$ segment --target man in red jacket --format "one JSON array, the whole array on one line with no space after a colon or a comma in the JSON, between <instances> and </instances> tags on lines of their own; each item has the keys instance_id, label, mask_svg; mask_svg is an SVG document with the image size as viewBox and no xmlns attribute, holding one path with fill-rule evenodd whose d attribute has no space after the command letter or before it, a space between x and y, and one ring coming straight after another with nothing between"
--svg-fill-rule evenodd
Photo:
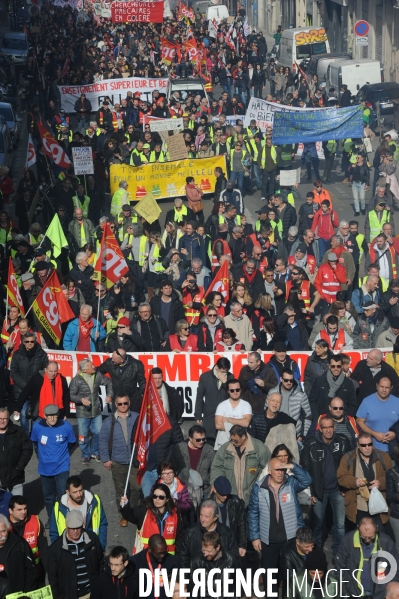
<instances>
[{"instance_id":1,"label":"man in red jacket","mask_svg":"<svg viewBox=\"0 0 399 599\"><path fill-rule=\"evenodd\" d=\"M330 209L330 201L326 199L321 202L321 206L314 216L311 228L313 232L317 232L318 241L320 256L324 256L325 252L330 248L330 240L335 232L335 228L339 226L339 219L337 213Z\"/></svg>"},{"instance_id":2,"label":"man in red jacket","mask_svg":"<svg viewBox=\"0 0 399 599\"><path fill-rule=\"evenodd\" d=\"M342 290L342 284L346 283L347 279L347 273L345 267L338 262L338 258L336 254L331 251L328 255L328 260L326 264L322 264L319 268L314 281L315 288L320 297L318 311L323 315L327 313L330 305L336 301L336 295L338 291Z\"/></svg>"}]
</instances>

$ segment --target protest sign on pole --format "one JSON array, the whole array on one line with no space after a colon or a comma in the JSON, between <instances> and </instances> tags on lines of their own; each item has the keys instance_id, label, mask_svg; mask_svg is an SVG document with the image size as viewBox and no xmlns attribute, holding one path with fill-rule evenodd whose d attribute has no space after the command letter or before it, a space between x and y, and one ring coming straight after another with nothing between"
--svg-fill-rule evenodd
<instances>
[{"instance_id":1,"label":"protest sign on pole","mask_svg":"<svg viewBox=\"0 0 399 599\"><path fill-rule=\"evenodd\" d=\"M150 121L150 132L169 131L179 131L183 129L183 118L177 118L175 119L171 118L169 119L165 119Z\"/></svg>"},{"instance_id":2,"label":"protest sign on pole","mask_svg":"<svg viewBox=\"0 0 399 599\"><path fill-rule=\"evenodd\" d=\"M159 207L152 193L150 191L135 207L135 211L147 221L151 224L157 219L162 211Z\"/></svg>"},{"instance_id":3,"label":"protest sign on pole","mask_svg":"<svg viewBox=\"0 0 399 599\"><path fill-rule=\"evenodd\" d=\"M94 170L92 148L89 146L85 147L73 147L72 152L74 171L75 175L89 175L94 174Z\"/></svg>"},{"instance_id":4,"label":"protest sign on pole","mask_svg":"<svg viewBox=\"0 0 399 599\"><path fill-rule=\"evenodd\" d=\"M129 77L130 78L111 79L87 85L69 85L57 86L61 97L61 106L68 114L75 113L74 107L81 94L85 94L87 99L91 102L93 111L99 110L105 97L109 96L113 104L118 103L120 104L122 99L126 98L127 92L130 91L134 94L136 92L140 92L141 96L141 100L152 101L152 95L155 90L166 93L168 79Z\"/></svg>"},{"instance_id":5,"label":"protest sign on pole","mask_svg":"<svg viewBox=\"0 0 399 599\"><path fill-rule=\"evenodd\" d=\"M113 2L111 5L112 23L123 22L121 23L132 22L162 23L164 15L164 2L161 0L155 1L143 1L133 0L135 1L121 2Z\"/></svg>"},{"instance_id":6,"label":"protest sign on pole","mask_svg":"<svg viewBox=\"0 0 399 599\"><path fill-rule=\"evenodd\" d=\"M282 169L280 172L280 185L285 186L292 186L298 183L299 185L300 181L301 173L301 168L289 170Z\"/></svg>"},{"instance_id":7,"label":"protest sign on pole","mask_svg":"<svg viewBox=\"0 0 399 599\"><path fill-rule=\"evenodd\" d=\"M165 140L167 145L167 150L169 154L171 161L182 160L188 158L188 153L186 143L184 139L184 135L181 133L169 137Z\"/></svg>"}]
</instances>

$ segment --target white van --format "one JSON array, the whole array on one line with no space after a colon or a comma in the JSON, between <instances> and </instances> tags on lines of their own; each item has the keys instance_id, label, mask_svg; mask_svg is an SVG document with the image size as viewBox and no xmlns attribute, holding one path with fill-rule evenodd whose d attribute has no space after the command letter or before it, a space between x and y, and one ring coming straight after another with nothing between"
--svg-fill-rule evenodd
<instances>
[{"instance_id":1,"label":"white van","mask_svg":"<svg viewBox=\"0 0 399 599\"><path fill-rule=\"evenodd\" d=\"M359 59L361 60L337 61L329 64L326 77L326 91L332 87L337 90L339 99L341 94L341 85L346 84L354 97L362 86L366 84L381 83L381 65L378 60L368 59Z\"/></svg>"},{"instance_id":2,"label":"white van","mask_svg":"<svg viewBox=\"0 0 399 599\"><path fill-rule=\"evenodd\" d=\"M315 55L330 53L330 48L325 28L321 27L317 28L313 27L289 29L283 31L279 46L278 61L278 66L290 67L295 73L297 69L296 65L305 59L309 59Z\"/></svg>"},{"instance_id":3,"label":"white van","mask_svg":"<svg viewBox=\"0 0 399 599\"><path fill-rule=\"evenodd\" d=\"M206 18L208 21L211 20L215 19L218 24L222 22L221 21L225 19L227 20L229 16L229 12L227 6L220 4L222 5L210 5L207 10L206 14Z\"/></svg>"}]
</instances>

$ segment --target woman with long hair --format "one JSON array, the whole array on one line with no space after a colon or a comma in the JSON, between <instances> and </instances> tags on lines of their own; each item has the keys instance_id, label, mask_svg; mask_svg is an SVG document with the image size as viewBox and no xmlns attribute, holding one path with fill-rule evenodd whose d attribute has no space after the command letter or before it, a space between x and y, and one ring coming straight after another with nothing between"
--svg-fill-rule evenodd
<instances>
[{"instance_id":1,"label":"woman with long hair","mask_svg":"<svg viewBox=\"0 0 399 599\"><path fill-rule=\"evenodd\" d=\"M169 343L171 351L173 351L177 353L198 351L198 342L197 335L190 333L190 328L187 321L184 319L178 320L175 327L176 333L169 336Z\"/></svg>"},{"instance_id":2,"label":"woman with long hair","mask_svg":"<svg viewBox=\"0 0 399 599\"><path fill-rule=\"evenodd\" d=\"M346 308L345 303L340 301L336 301L330 305L329 313L337 317L339 322L339 327L344 329L349 335L352 335L354 328L356 324L356 321L351 314Z\"/></svg>"},{"instance_id":3,"label":"woman with long hair","mask_svg":"<svg viewBox=\"0 0 399 599\"><path fill-rule=\"evenodd\" d=\"M206 222L205 227L206 234L210 235L213 243L219 236L219 225L225 222L224 212L225 214L225 206L224 202L219 201L214 203L211 213Z\"/></svg>"},{"instance_id":4,"label":"woman with long hair","mask_svg":"<svg viewBox=\"0 0 399 599\"><path fill-rule=\"evenodd\" d=\"M272 304L272 298L270 294L266 292L259 295L254 305L254 310L252 314L252 323L255 336L258 338L263 327L263 320L266 318L274 317L274 313L275 311Z\"/></svg>"},{"instance_id":5,"label":"woman with long hair","mask_svg":"<svg viewBox=\"0 0 399 599\"><path fill-rule=\"evenodd\" d=\"M260 349L263 351L270 351L273 349L276 342L281 340L281 337L278 333L278 327L276 321L273 317L264 317L262 325L262 329L256 342L255 341L256 349Z\"/></svg>"},{"instance_id":6,"label":"woman with long hair","mask_svg":"<svg viewBox=\"0 0 399 599\"><path fill-rule=\"evenodd\" d=\"M219 317L224 317L225 315L225 309L223 305L223 303L224 299L222 293L216 291L212 291L206 298L206 304L205 309L209 306L213 306L215 309Z\"/></svg>"},{"instance_id":7,"label":"woman with long hair","mask_svg":"<svg viewBox=\"0 0 399 599\"><path fill-rule=\"evenodd\" d=\"M230 304L236 301L240 303L243 309L243 314L246 314L250 319L253 311L253 301L251 296L245 284L240 282L235 282L231 293L230 298L226 306L226 314L230 313Z\"/></svg>"},{"instance_id":8,"label":"woman with long hair","mask_svg":"<svg viewBox=\"0 0 399 599\"><path fill-rule=\"evenodd\" d=\"M328 361L332 353L326 340L321 339L315 342L315 348L313 352L309 357L304 372L304 389L306 394L309 395L313 384L318 377L324 375L328 370Z\"/></svg>"},{"instance_id":9,"label":"woman with long hair","mask_svg":"<svg viewBox=\"0 0 399 599\"><path fill-rule=\"evenodd\" d=\"M180 236L178 227L176 223L171 221L165 223L165 230L161 237L161 241L167 253L173 249L178 249L179 242Z\"/></svg>"},{"instance_id":10,"label":"woman with long hair","mask_svg":"<svg viewBox=\"0 0 399 599\"><path fill-rule=\"evenodd\" d=\"M174 502L169 487L165 484L157 482L152 489L152 494L146 498L136 506L130 506L126 496L122 497L120 503L122 518L136 525L137 529L134 553L148 547L149 538L154 534L159 534L164 537L167 544L167 549L168 553L174 554L177 541L182 533L183 527L180 513Z\"/></svg>"}]
</instances>

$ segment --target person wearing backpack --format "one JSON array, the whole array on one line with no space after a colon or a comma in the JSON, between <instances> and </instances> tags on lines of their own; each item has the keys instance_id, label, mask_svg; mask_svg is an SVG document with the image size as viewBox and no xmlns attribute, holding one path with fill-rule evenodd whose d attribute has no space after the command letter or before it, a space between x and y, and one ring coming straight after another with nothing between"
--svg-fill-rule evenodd
<instances>
[{"instance_id":1,"label":"person wearing backpack","mask_svg":"<svg viewBox=\"0 0 399 599\"><path fill-rule=\"evenodd\" d=\"M386 473L392 466L392 462L386 450L382 451L375 447L375 440L369 432L362 431L358 436L356 449L348 452L342 457L337 471L338 483L345 493L345 513L348 520L357 525L361 519L370 515L383 531L384 526L389 520L389 513L382 513L372 516L369 512L369 503L370 493L373 488L377 488L385 499L386 479Z\"/></svg>"}]
</instances>

